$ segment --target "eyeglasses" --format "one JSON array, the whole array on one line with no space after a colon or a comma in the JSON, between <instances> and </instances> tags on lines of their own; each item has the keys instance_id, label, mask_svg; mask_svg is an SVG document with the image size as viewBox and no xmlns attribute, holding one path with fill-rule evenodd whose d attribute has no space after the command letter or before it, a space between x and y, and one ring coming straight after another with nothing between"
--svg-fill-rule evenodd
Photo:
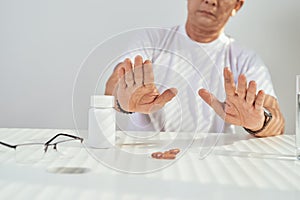
<instances>
[{"instance_id":1,"label":"eyeglasses","mask_svg":"<svg viewBox=\"0 0 300 200\"><path fill-rule=\"evenodd\" d=\"M26 163L35 162L43 158L43 157L48 150L49 150L52 146L55 151L58 151L64 154L73 154L77 151L81 149L83 138L78 137L73 135L62 133L58 133L58 134L51 138L45 143L37 143L33 142L14 145L13 145L0 141L0 144L6 146L6 147L14 149L16 153L15 154L16 161L22 163ZM57 137L68 137L63 139L56 142L52 143Z\"/></svg>"}]
</instances>

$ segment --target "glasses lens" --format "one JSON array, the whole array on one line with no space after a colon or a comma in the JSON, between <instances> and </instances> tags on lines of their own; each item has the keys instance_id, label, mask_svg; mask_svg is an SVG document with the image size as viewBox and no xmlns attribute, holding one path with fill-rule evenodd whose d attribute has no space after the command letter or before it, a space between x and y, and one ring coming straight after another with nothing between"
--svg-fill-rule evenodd
<instances>
[{"instance_id":1,"label":"glasses lens","mask_svg":"<svg viewBox=\"0 0 300 200\"><path fill-rule=\"evenodd\" d=\"M0 153L1 155L5 153L10 151L14 151L14 149L12 148L10 148L6 146L0 144Z\"/></svg>"},{"instance_id":2,"label":"glasses lens","mask_svg":"<svg viewBox=\"0 0 300 200\"><path fill-rule=\"evenodd\" d=\"M69 156L73 156L79 154L82 149L82 144L80 140L70 140L66 141L58 142L56 147L58 152L59 152L64 155Z\"/></svg>"},{"instance_id":3,"label":"glasses lens","mask_svg":"<svg viewBox=\"0 0 300 200\"><path fill-rule=\"evenodd\" d=\"M8 147L0 144L0 163L11 161L14 161L14 157L13 157L15 154L15 149L11 148Z\"/></svg>"},{"instance_id":4,"label":"glasses lens","mask_svg":"<svg viewBox=\"0 0 300 200\"><path fill-rule=\"evenodd\" d=\"M26 144L18 146L17 145L16 152L16 161L20 163L30 163L35 162L43 158L44 154L44 144Z\"/></svg>"}]
</instances>

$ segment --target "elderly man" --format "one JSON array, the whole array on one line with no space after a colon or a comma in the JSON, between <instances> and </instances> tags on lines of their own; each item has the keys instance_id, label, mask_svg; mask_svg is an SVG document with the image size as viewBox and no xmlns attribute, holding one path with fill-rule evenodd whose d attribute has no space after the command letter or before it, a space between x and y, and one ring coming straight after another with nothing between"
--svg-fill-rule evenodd
<instances>
[{"instance_id":1,"label":"elderly man","mask_svg":"<svg viewBox=\"0 0 300 200\"><path fill-rule=\"evenodd\" d=\"M200 61L204 59L194 59L195 55L199 55L199 51L194 49L193 44L203 48L213 63L213 66L203 62L197 68L210 85L215 85L216 91L225 91L224 99L220 99L223 95L218 95L210 90L205 89L194 81L190 84L192 88L198 88L198 95L197 103L202 102L201 98L211 107L209 112L202 103L194 107L190 105L197 104L191 100L189 92L183 93L189 102L187 107L183 109L182 113L187 113L188 123L193 124L205 124L199 128L194 128L192 130L212 132L220 131L220 120L224 120L225 124L221 131L228 132L233 132L233 125L244 127L246 131L259 137L278 135L284 133L284 120L277 101L268 70L264 64L256 54L239 46L235 41L224 33L224 28L230 17L234 16L243 6L244 0L187 0L188 16L185 26L178 26L171 29L172 34L161 31L153 35L142 37L140 43L141 47L147 43L154 43L165 44L164 48L185 50L188 54L188 59ZM141 118L148 118L145 123L155 123L163 118L156 115L163 115L162 112L171 112L172 109L164 109L180 90L180 88L170 88L160 92L154 81L153 65L162 61L168 60L167 64L175 69L176 62L171 62L172 56L168 56L164 53L143 52L137 53L133 62L128 58L118 64L106 85L105 95L114 95L116 99L116 109L121 113L137 115L137 117L131 117L132 121ZM174 131L171 124L164 123L164 130ZM224 79L217 77L219 68L223 72ZM181 33L181 37L187 38L181 41L173 35ZM174 115L165 115L164 120L169 121ZM145 60L138 54L145 55L152 60ZM216 117L205 117L214 115L210 112L216 113ZM188 76L188 79L192 79L196 77ZM178 74L184 71L178 70ZM187 129L192 126L187 125ZM196 109L198 113L194 114Z\"/></svg>"}]
</instances>

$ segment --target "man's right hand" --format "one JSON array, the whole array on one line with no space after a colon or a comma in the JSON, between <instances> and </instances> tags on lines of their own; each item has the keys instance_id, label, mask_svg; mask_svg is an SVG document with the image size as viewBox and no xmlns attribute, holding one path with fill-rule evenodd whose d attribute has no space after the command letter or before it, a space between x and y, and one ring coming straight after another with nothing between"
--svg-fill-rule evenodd
<instances>
[{"instance_id":1,"label":"man's right hand","mask_svg":"<svg viewBox=\"0 0 300 200\"><path fill-rule=\"evenodd\" d=\"M134 67L131 62L128 58L123 62L118 64L118 65L114 72L109 79L106 84L105 95L114 95L116 100L119 102L121 108L126 111L131 112L138 112L142 113L147 114L155 112L160 109L168 102L177 94L177 88L172 88L168 89L161 94L159 92L156 87L154 83L154 76L151 61L147 60L144 63L141 56L135 56Z\"/></svg>"}]
</instances>

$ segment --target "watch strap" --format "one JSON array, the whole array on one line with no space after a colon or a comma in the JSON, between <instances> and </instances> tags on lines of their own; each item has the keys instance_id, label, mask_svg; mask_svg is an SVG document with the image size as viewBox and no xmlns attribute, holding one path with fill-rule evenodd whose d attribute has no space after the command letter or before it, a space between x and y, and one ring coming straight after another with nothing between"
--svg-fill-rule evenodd
<instances>
[{"instance_id":1,"label":"watch strap","mask_svg":"<svg viewBox=\"0 0 300 200\"><path fill-rule=\"evenodd\" d=\"M254 135L264 130L267 125L268 125L272 118L272 115L270 111L268 111L265 107L264 109L264 113L265 119L263 125L263 127L261 129L254 131L250 129L243 127L244 129L245 130L249 133Z\"/></svg>"}]
</instances>

